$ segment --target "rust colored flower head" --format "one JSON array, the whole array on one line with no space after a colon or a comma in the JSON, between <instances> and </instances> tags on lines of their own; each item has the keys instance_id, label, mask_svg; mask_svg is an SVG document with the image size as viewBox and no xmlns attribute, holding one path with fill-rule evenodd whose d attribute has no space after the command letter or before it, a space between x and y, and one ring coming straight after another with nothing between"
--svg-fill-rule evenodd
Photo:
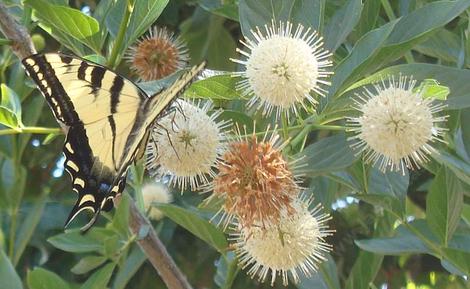
<instances>
[{"instance_id":1,"label":"rust colored flower head","mask_svg":"<svg viewBox=\"0 0 470 289\"><path fill-rule=\"evenodd\" d=\"M157 80L167 76L183 68L189 60L188 51L183 41L165 28L153 27L147 36L142 39L135 45L131 47L127 56L128 61L132 70L138 75L141 80L146 81Z\"/></svg>"},{"instance_id":2,"label":"rust colored flower head","mask_svg":"<svg viewBox=\"0 0 470 289\"><path fill-rule=\"evenodd\" d=\"M214 196L224 199L223 214L220 222L226 225L236 216L241 224L248 227L255 223L265 225L279 220L281 209L286 208L290 211L292 199L299 193L299 187L296 182L296 178L290 169L288 163L281 153L281 146L277 145L279 137L274 133L268 140L266 135L260 142L254 133L250 136L238 136L236 141L230 143L228 149L222 157L222 161L218 168L219 173L214 180Z\"/></svg>"}]
</instances>

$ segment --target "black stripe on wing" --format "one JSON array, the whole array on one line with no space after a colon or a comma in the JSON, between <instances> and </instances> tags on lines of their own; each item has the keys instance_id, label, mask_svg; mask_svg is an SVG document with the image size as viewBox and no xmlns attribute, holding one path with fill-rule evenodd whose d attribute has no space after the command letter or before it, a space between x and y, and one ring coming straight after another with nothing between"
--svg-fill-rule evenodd
<instances>
[{"instance_id":1,"label":"black stripe on wing","mask_svg":"<svg viewBox=\"0 0 470 289\"><path fill-rule=\"evenodd\" d=\"M83 125L78 125L70 128L64 146L65 161L64 166L71 177L74 191L78 194L78 198L64 225L68 226L73 219L83 210L91 210L94 215L91 221L81 230L87 230L93 225L100 211L110 211L113 207L113 198L123 192L126 179L126 174L120 177L106 171L106 168L100 167L99 161L95 159L89 146L86 131ZM99 175L93 170L99 169L105 173Z\"/></svg>"},{"instance_id":2,"label":"black stripe on wing","mask_svg":"<svg viewBox=\"0 0 470 289\"><path fill-rule=\"evenodd\" d=\"M57 120L68 126L72 126L80 121L78 116L70 99L56 75L54 70L51 65L46 59L44 55L36 54L22 60L23 65L25 68L27 73L33 80L41 91L52 110Z\"/></svg>"}]
</instances>

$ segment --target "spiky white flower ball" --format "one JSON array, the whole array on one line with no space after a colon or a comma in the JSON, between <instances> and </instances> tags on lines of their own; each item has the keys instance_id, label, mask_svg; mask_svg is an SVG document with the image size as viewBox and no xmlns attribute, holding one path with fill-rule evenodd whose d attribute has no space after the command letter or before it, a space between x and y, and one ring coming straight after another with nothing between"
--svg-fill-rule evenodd
<instances>
[{"instance_id":1,"label":"spiky white flower ball","mask_svg":"<svg viewBox=\"0 0 470 289\"><path fill-rule=\"evenodd\" d=\"M278 117L283 111L288 114L290 110L296 114L298 104L306 108L306 102L314 106L317 102L311 94L313 92L323 96L326 91L320 85L330 85L325 79L330 73L324 69L333 64L327 59L331 54L322 48L322 38L311 28L305 29L300 23L294 31L292 23L274 22L269 26L265 25L264 33L259 29L252 31L253 39L247 38L241 42L250 51L236 50L244 56L243 60L233 59L231 60L244 66L246 71L235 73L243 78L239 83L237 88L241 90L244 95L251 97L248 103L250 107L256 105L257 109L262 109L264 115L275 110Z\"/></svg>"},{"instance_id":2,"label":"spiky white flower ball","mask_svg":"<svg viewBox=\"0 0 470 289\"><path fill-rule=\"evenodd\" d=\"M148 211L148 217L153 220L159 220L163 218L163 213L155 207L155 204L160 203L171 203L173 199L171 194L166 186L160 183L145 183L142 188L142 192L144 204L144 208L147 213Z\"/></svg>"},{"instance_id":3,"label":"spiky white flower ball","mask_svg":"<svg viewBox=\"0 0 470 289\"><path fill-rule=\"evenodd\" d=\"M159 120L152 133L147 150L147 167L153 175L159 177L169 175L169 184L178 186L182 191L189 187L194 191L202 185L208 186L209 182L215 175L214 169L219 163L221 154L225 151L225 137L224 129L231 124L227 121L216 121L223 111L219 110L210 115L206 114L212 107L211 103L207 102L202 105L179 100L175 105L175 112L171 113Z\"/></svg>"},{"instance_id":4,"label":"spiky white flower ball","mask_svg":"<svg viewBox=\"0 0 470 289\"><path fill-rule=\"evenodd\" d=\"M446 121L446 117L437 115L446 106L430 98L423 98L421 92L414 90L416 81L404 76L400 76L397 82L393 76L374 86L375 92L367 90L355 100L357 110L361 112L361 116L348 118L351 130L357 134L349 139L355 141L351 146L364 154L364 158L366 162L377 164L380 169L385 172L388 167L392 170L404 172L405 168L419 168L422 163L427 162L430 154L437 151L431 144L436 140L441 141L445 129L438 125Z\"/></svg>"},{"instance_id":5,"label":"spiky white flower ball","mask_svg":"<svg viewBox=\"0 0 470 289\"><path fill-rule=\"evenodd\" d=\"M254 226L246 227L237 225L234 233L231 234L231 238L234 242L235 250L242 268L249 268L247 273L253 277L257 276L262 283L270 275L272 285L278 275L282 276L283 284L287 285L290 276L296 284L299 280L299 271L307 276L316 271L319 263L325 260L324 254L332 250L332 246L325 242L325 237L331 235L333 231L329 230L325 222L331 219L329 215L321 213L321 205L316 206L313 210L308 210L312 200L301 197L293 201L292 210L281 209L282 215L278 223L265 226Z\"/></svg>"}]
</instances>

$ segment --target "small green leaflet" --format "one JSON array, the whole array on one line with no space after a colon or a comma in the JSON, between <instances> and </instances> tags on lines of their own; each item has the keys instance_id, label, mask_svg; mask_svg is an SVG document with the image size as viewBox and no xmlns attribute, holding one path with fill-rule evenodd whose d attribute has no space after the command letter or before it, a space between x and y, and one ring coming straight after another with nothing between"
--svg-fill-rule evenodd
<instances>
[{"instance_id":1,"label":"small green leaflet","mask_svg":"<svg viewBox=\"0 0 470 289\"><path fill-rule=\"evenodd\" d=\"M448 95L450 94L450 89L446 86L440 85L438 81L433 79L424 79L419 86L414 89L414 92L421 92L423 100L424 99L429 98L433 97L432 98L440 100L446 100Z\"/></svg>"}]
</instances>

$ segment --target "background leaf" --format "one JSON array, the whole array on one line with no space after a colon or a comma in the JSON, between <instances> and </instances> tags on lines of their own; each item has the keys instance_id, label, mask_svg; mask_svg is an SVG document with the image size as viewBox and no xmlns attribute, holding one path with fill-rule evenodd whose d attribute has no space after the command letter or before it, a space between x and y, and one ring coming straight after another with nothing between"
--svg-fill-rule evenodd
<instances>
[{"instance_id":1,"label":"background leaf","mask_svg":"<svg viewBox=\"0 0 470 289\"><path fill-rule=\"evenodd\" d=\"M25 3L35 9L37 17L48 26L56 29L69 36L70 36L86 45L96 52L100 52L100 42L98 33L100 28L98 22L93 18L82 13L81 11L64 6L56 5L50 3L43 0L26 0Z\"/></svg>"},{"instance_id":2,"label":"background leaf","mask_svg":"<svg viewBox=\"0 0 470 289\"><path fill-rule=\"evenodd\" d=\"M241 29L242 32L245 37L252 38L251 30L256 30L256 26L261 28L265 25L270 25L273 19L276 24L280 21L291 21L295 26L298 24L303 24L304 26L311 27L316 30L320 30L323 20L323 13L325 5L325 0L295 0L291 1L273 0L239 0L239 10Z\"/></svg>"},{"instance_id":3,"label":"background leaf","mask_svg":"<svg viewBox=\"0 0 470 289\"><path fill-rule=\"evenodd\" d=\"M463 189L457 177L448 169L445 167L441 169L431 185L427 197L427 204L426 213L429 226L439 238L441 243L446 246L456 229L459 221L463 205Z\"/></svg>"},{"instance_id":4,"label":"background leaf","mask_svg":"<svg viewBox=\"0 0 470 289\"><path fill-rule=\"evenodd\" d=\"M158 204L157 207L168 217L176 223L189 231L210 245L218 251L222 253L226 250L228 245L224 235L221 231L207 221L203 219L195 213L179 207L173 205L165 204Z\"/></svg>"},{"instance_id":5,"label":"background leaf","mask_svg":"<svg viewBox=\"0 0 470 289\"><path fill-rule=\"evenodd\" d=\"M3 250L0 250L0 279L4 288L13 289L21 289L23 288L21 280L7 256L5 254Z\"/></svg>"},{"instance_id":6,"label":"background leaf","mask_svg":"<svg viewBox=\"0 0 470 289\"><path fill-rule=\"evenodd\" d=\"M40 268L38 268L28 273L27 280L29 281L27 282L30 289L66 289L70 288L69 286L61 277L54 273L47 270Z\"/></svg>"}]
</instances>

